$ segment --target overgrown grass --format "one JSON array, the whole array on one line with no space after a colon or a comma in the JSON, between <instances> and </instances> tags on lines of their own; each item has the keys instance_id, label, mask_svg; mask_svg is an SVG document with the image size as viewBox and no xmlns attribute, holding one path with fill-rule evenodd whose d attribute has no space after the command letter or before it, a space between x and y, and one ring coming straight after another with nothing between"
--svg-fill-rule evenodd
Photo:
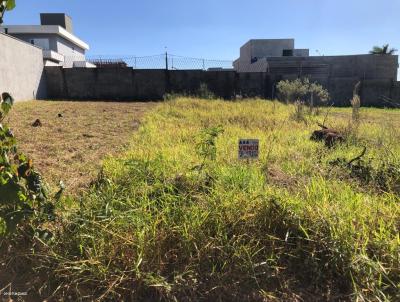
<instances>
[{"instance_id":1,"label":"overgrown grass","mask_svg":"<svg viewBox=\"0 0 400 302\"><path fill-rule=\"evenodd\" d=\"M384 190L373 182L364 183L343 168L332 166L331 162L338 158L352 159L366 146L365 158L371 167L379 167L384 160L399 169L400 157L400 112L393 110L362 109L360 124L350 141L333 149L309 140L312 131L324 117L310 116L308 123L297 122L290 117L294 107L275 102L256 100L232 102L179 99L161 104L149 115L133 138L129 152L120 157L106 160L97 184L79 202L79 211L64 209L57 224L59 232L54 242L42 245L32 258L37 271L49 274L49 282L42 289L42 296L55 292L54 296L74 299L193 301L272 301L325 300L394 301L400 299L400 193L390 188ZM196 151L203 129L220 126L225 130L216 139L217 158L204 160ZM237 159L238 138L259 138L261 142L261 156L259 161L243 162ZM333 109L326 124L341 129L347 128L351 119L351 109Z\"/></svg>"}]
</instances>

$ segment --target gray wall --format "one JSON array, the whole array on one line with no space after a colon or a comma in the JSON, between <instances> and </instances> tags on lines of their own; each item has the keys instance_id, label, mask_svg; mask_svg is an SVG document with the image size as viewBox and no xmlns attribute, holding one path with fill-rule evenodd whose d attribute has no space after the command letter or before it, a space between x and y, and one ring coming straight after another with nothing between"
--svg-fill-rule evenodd
<instances>
[{"instance_id":1,"label":"gray wall","mask_svg":"<svg viewBox=\"0 0 400 302\"><path fill-rule=\"evenodd\" d=\"M194 94L199 88L201 83L206 83L211 91L212 91L219 97L228 99L233 97L236 92L236 88L237 74L233 71L198 71L200 70L186 71L146 70L137 70L130 68L76 68L46 67L45 71L47 82L47 90L49 99L81 99L114 100L127 100L131 101L140 100L161 100L167 92Z\"/></svg>"},{"instance_id":2,"label":"gray wall","mask_svg":"<svg viewBox=\"0 0 400 302\"><path fill-rule=\"evenodd\" d=\"M79 57L85 58L85 50L77 46L73 43L63 38L63 37L58 36L56 37L57 43L57 47L56 51L64 56Z\"/></svg>"},{"instance_id":3,"label":"gray wall","mask_svg":"<svg viewBox=\"0 0 400 302\"><path fill-rule=\"evenodd\" d=\"M78 57L84 57L85 53L85 50L77 46L71 42L57 35L53 34L13 34L13 36L30 44L31 39L48 39L49 41L50 50L55 51L65 56Z\"/></svg>"},{"instance_id":4,"label":"gray wall","mask_svg":"<svg viewBox=\"0 0 400 302\"><path fill-rule=\"evenodd\" d=\"M57 51L57 40L55 35L47 34L12 34L12 36L17 38L30 44L32 39L48 39L49 41L49 46L50 50Z\"/></svg>"},{"instance_id":5,"label":"gray wall","mask_svg":"<svg viewBox=\"0 0 400 302\"><path fill-rule=\"evenodd\" d=\"M79 68L64 69L60 67L45 67L48 91L48 98L53 99L71 99L124 100L130 101L143 100L161 100L166 93L182 93L195 95L201 83L205 83L212 92L221 98L230 99L237 95L245 97L254 97L271 98L276 97L276 83L283 79L291 78L296 79L297 75L283 77L278 75L274 75L264 72L238 73L234 71L167 70L137 70L130 68L95 68L91 69ZM382 96L396 100L400 103L400 85L390 79L364 79L361 86L361 97L363 106L390 106L382 101ZM349 106L355 84L361 79L357 76L343 77L327 77L322 74L317 73L310 76L311 80L319 83L329 90L332 102L339 106Z\"/></svg>"},{"instance_id":6,"label":"gray wall","mask_svg":"<svg viewBox=\"0 0 400 302\"><path fill-rule=\"evenodd\" d=\"M392 98L393 100L397 100L400 104L400 82L396 82L393 86L392 91Z\"/></svg>"},{"instance_id":7,"label":"gray wall","mask_svg":"<svg viewBox=\"0 0 400 302\"><path fill-rule=\"evenodd\" d=\"M309 49L294 49L293 52L293 56L300 57L308 57L309 55Z\"/></svg>"},{"instance_id":8,"label":"gray wall","mask_svg":"<svg viewBox=\"0 0 400 302\"><path fill-rule=\"evenodd\" d=\"M63 13L41 13L40 16L41 21L41 25L58 25L62 27L68 31L68 32L73 33L73 23L71 17Z\"/></svg>"},{"instance_id":9,"label":"gray wall","mask_svg":"<svg viewBox=\"0 0 400 302\"><path fill-rule=\"evenodd\" d=\"M16 101L38 99L46 98L46 90L43 69L43 57L42 50L29 44L7 35L0 33L0 93L5 92L12 94Z\"/></svg>"},{"instance_id":10,"label":"gray wall","mask_svg":"<svg viewBox=\"0 0 400 302\"><path fill-rule=\"evenodd\" d=\"M268 66L264 67L270 69L272 74L284 76L291 75L303 75L319 73L326 77L340 78L357 77L361 79L385 79L397 81L398 55L349 55L347 56L323 56L301 57L281 57L267 58L265 62Z\"/></svg>"},{"instance_id":11,"label":"gray wall","mask_svg":"<svg viewBox=\"0 0 400 302\"><path fill-rule=\"evenodd\" d=\"M294 50L294 39L268 39L266 40L251 40L251 56L260 58L263 57L281 57L284 50Z\"/></svg>"}]
</instances>

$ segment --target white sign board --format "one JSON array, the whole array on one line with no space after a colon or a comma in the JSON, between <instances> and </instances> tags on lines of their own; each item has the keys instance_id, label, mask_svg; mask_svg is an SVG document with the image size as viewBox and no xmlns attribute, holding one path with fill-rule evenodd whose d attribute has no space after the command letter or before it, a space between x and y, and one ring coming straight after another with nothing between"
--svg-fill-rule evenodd
<instances>
[{"instance_id":1,"label":"white sign board","mask_svg":"<svg viewBox=\"0 0 400 302\"><path fill-rule=\"evenodd\" d=\"M259 140L257 139L240 139L239 142L239 159L258 159L259 155Z\"/></svg>"}]
</instances>

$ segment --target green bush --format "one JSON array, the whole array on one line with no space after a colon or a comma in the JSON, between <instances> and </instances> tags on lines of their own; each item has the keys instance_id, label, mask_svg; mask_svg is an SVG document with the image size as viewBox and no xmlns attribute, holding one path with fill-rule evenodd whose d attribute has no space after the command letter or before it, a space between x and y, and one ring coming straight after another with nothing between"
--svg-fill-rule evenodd
<instances>
[{"instance_id":1,"label":"green bush","mask_svg":"<svg viewBox=\"0 0 400 302\"><path fill-rule=\"evenodd\" d=\"M47 237L51 234L40 228L41 224L54 218L54 204L49 200L46 187L40 174L34 169L32 160L25 155L18 151L16 138L11 130L7 125L3 123L5 118L13 106L14 101L10 94L4 92L0 99L1 106L0 107L0 236L4 236L16 233L17 227L29 221L30 231L37 235ZM61 190L57 195L59 198Z\"/></svg>"},{"instance_id":2,"label":"green bush","mask_svg":"<svg viewBox=\"0 0 400 302\"><path fill-rule=\"evenodd\" d=\"M321 103L327 102L329 99L329 93L321 84L315 83L310 82L308 78L298 79L292 81L286 80L281 81L277 84L277 88L279 96L281 100L287 103L291 103L295 104L295 111L291 116L294 120L298 121L302 121L307 122L305 114L306 112L305 107L306 105L309 109L308 113L313 113L316 102Z\"/></svg>"},{"instance_id":3,"label":"green bush","mask_svg":"<svg viewBox=\"0 0 400 302\"><path fill-rule=\"evenodd\" d=\"M315 83L310 82L308 78L298 79L291 81L287 80L281 81L277 84L277 89L281 99L289 103L293 103L297 101L302 102L306 104L311 107L313 107L316 101L325 102L329 100L329 93L322 85Z\"/></svg>"}]
</instances>

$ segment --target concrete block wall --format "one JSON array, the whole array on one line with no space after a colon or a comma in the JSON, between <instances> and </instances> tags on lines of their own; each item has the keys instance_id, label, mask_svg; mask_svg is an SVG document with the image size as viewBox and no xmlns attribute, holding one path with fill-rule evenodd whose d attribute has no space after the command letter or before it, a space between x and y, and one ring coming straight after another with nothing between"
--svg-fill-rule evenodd
<instances>
[{"instance_id":1,"label":"concrete block wall","mask_svg":"<svg viewBox=\"0 0 400 302\"><path fill-rule=\"evenodd\" d=\"M388 98L392 99L393 95L392 91L394 86L392 81L377 79L372 80L366 80L362 82L361 91L361 102L362 106L375 106L377 102L384 106L390 106L390 104L384 102L382 98ZM400 99L395 97L393 100L400 101Z\"/></svg>"},{"instance_id":2,"label":"concrete block wall","mask_svg":"<svg viewBox=\"0 0 400 302\"><path fill-rule=\"evenodd\" d=\"M134 70L131 68L76 68L46 67L45 71L48 89L48 98L53 99L74 99L78 100L83 99L108 100L157 100L162 99L166 91L166 72L163 70Z\"/></svg>"},{"instance_id":3,"label":"concrete block wall","mask_svg":"<svg viewBox=\"0 0 400 302\"><path fill-rule=\"evenodd\" d=\"M395 101L400 104L400 82L395 82L393 86L392 91L391 98Z\"/></svg>"},{"instance_id":4,"label":"concrete block wall","mask_svg":"<svg viewBox=\"0 0 400 302\"><path fill-rule=\"evenodd\" d=\"M46 88L43 69L43 55L41 49L7 35L0 33L0 93L5 92L9 92L14 98L17 101L37 99L42 99L46 98Z\"/></svg>"},{"instance_id":5,"label":"concrete block wall","mask_svg":"<svg viewBox=\"0 0 400 302\"><path fill-rule=\"evenodd\" d=\"M260 40L254 39L256 40L250 40L251 46L251 57L259 57L257 58L266 57L281 57L283 53L283 50L294 50L294 39L272 39Z\"/></svg>"},{"instance_id":6,"label":"concrete block wall","mask_svg":"<svg viewBox=\"0 0 400 302\"><path fill-rule=\"evenodd\" d=\"M268 99L276 97L276 83L282 80L288 79L292 80L297 78L296 74L283 76L274 75L264 72L240 73L233 71L175 70L171 71L161 70L135 70L131 68L76 68L64 69L60 67L45 67L47 82L47 91L49 99L64 99L121 100L131 101L144 100L162 100L166 93L175 93L196 94L202 82L207 84L208 88L218 97L231 100L236 94L245 97L260 97ZM364 79L361 86L361 98L364 106L388 106L382 102L382 95L400 102L400 85L390 79ZM337 106L350 106L350 100L352 99L354 86L361 79L356 75L348 77L330 77L323 74L314 74L310 76L310 80L319 83L328 89L333 103Z\"/></svg>"},{"instance_id":7,"label":"concrete block wall","mask_svg":"<svg viewBox=\"0 0 400 302\"><path fill-rule=\"evenodd\" d=\"M268 58L267 63L271 66L276 66L276 67L289 65L294 66L314 66L317 68L325 66L327 69L327 77L335 78L350 77L357 77L361 80L366 79L389 79L393 81L397 81L398 59L398 55L349 55L347 56L325 56L303 57L282 57Z\"/></svg>"},{"instance_id":8,"label":"concrete block wall","mask_svg":"<svg viewBox=\"0 0 400 302\"><path fill-rule=\"evenodd\" d=\"M48 89L47 93L49 99L67 99L122 100L134 101L139 100L161 100L166 93L181 93L192 95L196 94L201 84L205 83L212 92L219 98L230 99L237 95L242 95L248 97L256 97L273 98L273 83L269 75L265 73L250 73L240 74L233 71L223 71L175 70L171 71L159 70L135 70L131 68L77 68L45 67L45 71Z\"/></svg>"},{"instance_id":9,"label":"concrete block wall","mask_svg":"<svg viewBox=\"0 0 400 302\"><path fill-rule=\"evenodd\" d=\"M338 77L336 78L332 78L328 80L327 85L324 85L328 90L330 94L330 99L331 99L330 103L332 103L336 106L351 106L350 100L352 99L355 85L358 83L359 79L356 77Z\"/></svg>"},{"instance_id":10,"label":"concrete block wall","mask_svg":"<svg viewBox=\"0 0 400 302\"><path fill-rule=\"evenodd\" d=\"M238 77L237 90L238 94L244 97L261 97L265 98L270 99L274 96L274 90L273 81L270 76L263 72L255 72L253 73L238 73Z\"/></svg>"}]
</instances>

